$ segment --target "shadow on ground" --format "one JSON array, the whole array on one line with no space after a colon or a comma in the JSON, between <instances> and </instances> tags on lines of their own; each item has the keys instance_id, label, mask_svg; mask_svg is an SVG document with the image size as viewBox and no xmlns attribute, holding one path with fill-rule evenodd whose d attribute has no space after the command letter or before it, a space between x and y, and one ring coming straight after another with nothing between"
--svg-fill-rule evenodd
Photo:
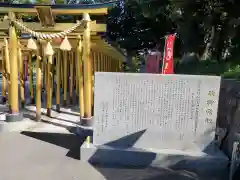
<instances>
[{"instance_id":1,"label":"shadow on ground","mask_svg":"<svg viewBox=\"0 0 240 180\"><path fill-rule=\"evenodd\" d=\"M77 160L80 160L80 156L79 151L81 146L85 140L80 138L77 136L73 134L66 134L54 133L36 132L23 131L21 134L49 143L56 145L69 150L66 156L73 158Z\"/></svg>"},{"instance_id":2,"label":"shadow on ground","mask_svg":"<svg viewBox=\"0 0 240 180\"><path fill-rule=\"evenodd\" d=\"M42 119L45 118L43 119L49 118L53 118L59 120L67 122L74 123L73 121L68 120L57 117L56 114L60 114L57 112L56 113L56 109L52 108L53 112L55 113L55 116L49 117L47 115L47 113L42 112L41 115L42 115ZM31 117L31 119L34 120L36 119L36 111L28 109L25 108L24 111L24 113L22 113L26 116L30 115ZM62 112L59 113L65 114L67 114L73 116L80 117L81 116L75 112L60 111ZM30 118L30 117L26 117L26 118ZM79 117L79 121L80 121L80 119Z\"/></svg>"},{"instance_id":3,"label":"shadow on ground","mask_svg":"<svg viewBox=\"0 0 240 180\"><path fill-rule=\"evenodd\" d=\"M92 164L98 172L99 172L108 180L160 180L158 179L165 180L197 180L199 179L196 174L190 172L184 171L174 171L170 169L160 169L145 167L127 167L110 165L98 164ZM48 143L54 144L55 145L69 150L66 156L73 158L80 161L80 148L85 140L85 137L81 137L74 134L47 133L43 132L34 132L24 131L20 133L22 134ZM141 136L142 132L135 135L131 142L132 143L127 145L130 146L138 139L137 137ZM119 143L115 142L112 144L119 144Z\"/></svg>"},{"instance_id":4,"label":"shadow on ground","mask_svg":"<svg viewBox=\"0 0 240 180\"><path fill-rule=\"evenodd\" d=\"M42 118L40 122L43 123L53 125L58 127L65 128L70 133L55 133L43 132L23 131L20 133L22 134L36 139L62 147L69 150L66 156L79 160L80 160L80 154L79 152L82 145L86 138L87 137L82 137L78 136L75 134L76 130L76 126L63 125L63 124L58 123L50 121L51 118L42 116ZM35 121L35 116L29 113L32 111L27 111L29 112L23 114L24 118L27 118L32 120ZM63 119L59 119L57 120L69 122L73 124L74 124L74 122Z\"/></svg>"},{"instance_id":5,"label":"shadow on ground","mask_svg":"<svg viewBox=\"0 0 240 180\"><path fill-rule=\"evenodd\" d=\"M108 165L99 165L93 164L96 170L100 172L107 180L161 180L177 180L175 179L182 180L196 180L198 179L195 174L187 172L181 171L175 171L168 169L159 169L144 167L146 168L134 167L128 167ZM22 131L21 134L49 143L56 145L69 150L66 156L73 158L80 161L80 148L83 143L85 139L73 134L48 133L42 132L34 132Z\"/></svg>"},{"instance_id":6,"label":"shadow on ground","mask_svg":"<svg viewBox=\"0 0 240 180\"><path fill-rule=\"evenodd\" d=\"M96 169L108 180L158 180L200 180L196 174L186 171L176 171L169 169L162 168L160 169L147 167L149 168L139 168L121 167L117 167L111 166L113 167L99 166L95 166ZM206 180L208 179L203 179Z\"/></svg>"},{"instance_id":7,"label":"shadow on ground","mask_svg":"<svg viewBox=\"0 0 240 180\"><path fill-rule=\"evenodd\" d=\"M175 170L164 168L158 169L160 168L152 168L148 167L155 158L152 154L148 159L145 167L126 167L113 165L101 164L97 164L91 163L98 172L99 172L108 180L161 180L208 180L219 180L219 178L207 178L199 177L196 173L182 170L181 169ZM67 126L46 120L42 120L43 123L51 124L57 126L61 126L59 127L65 128L72 133L67 134L61 133L34 132L24 131L21 134L61 147L69 150L66 155L68 157L73 158L77 160L81 160L80 153L80 149L86 138L91 132L86 132L79 136L75 134L75 127ZM106 144L107 146L112 147L118 147L127 148L132 147L135 143L142 135L145 131L144 130L122 138L116 141ZM108 154L102 152L97 150L92 157L97 156L108 156ZM28 114L24 114L27 118L34 119L35 117ZM91 157L89 161L91 162Z\"/></svg>"},{"instance_id":8,"label":"shadow on ground","mask_svg":"<svg viewBox=\"0 0 240 180\"><path fill-rule=\"evenodd\" d=\"M70 132L72 133L76 132L76 126L63 125L63 124L58 123L50 121L52 119L48 117L42 117L41 121L40 122L53 125L59 127L61 127L66 129ZM27 118L31 120L36 121L35 118L35 116L27 113L24 113L23 116L25 118ZM63 119L59 118L53 118L58 120L60 121L69 122L67 123L77 124L77 123Z\"/></svg>"}]
</instances>

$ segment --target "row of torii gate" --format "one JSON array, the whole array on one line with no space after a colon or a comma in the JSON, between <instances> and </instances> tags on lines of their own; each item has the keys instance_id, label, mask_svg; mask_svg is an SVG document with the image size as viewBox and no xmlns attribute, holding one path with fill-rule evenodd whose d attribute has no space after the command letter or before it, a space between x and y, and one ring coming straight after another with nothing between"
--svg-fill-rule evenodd
<instances>
[{"instance_id":1,"label":"row of torii gate","mask_svg":"<svg viewBox=\"0 0 240 180\"><path fill-rule=\"evenodd\" d=\"M125 57L121 52L102 39L98 34L102 32L106 32L106 24L98 23L90 17L102 17L107 14L110 3L96 5L43 5L39 6L33 5L15 5L3 4L0 8L0 13L5 15L0 25L0 37L2 41L2 100L5 101L8 93L9 112L6 117L6 121L20 121L22 117L19 109L26 104L25 95L25 88L26 72L29 72L29 87L32 103L36 103L36 120L41 120L42 96L42 89L46 89L47 116L51 117L51 113L54 90L56 97L56 108L59 113L61 105L65 106L69 103L73 103L74 92L76 92L79 102L79 108L82 125L91 125L91 119L93 115L94 77L94 72L98 71L109 72L122 72L122 63ZM74 16L78 15L82 15L82 19L74 23L55 23L55 15L65 15L65 14ZM37 16L40 22L26 22L21 18L23 14ZM33 68L34 60L36 56L36 73ZM36 74L36 84L34 85L33 78L35 72ZM63 89L63 102L61 102L61 89ZM24 34L31 36L28 39L24 38ZM56 82L56 88L54 88L54 82Z\"/></svg>"}]
</instances>

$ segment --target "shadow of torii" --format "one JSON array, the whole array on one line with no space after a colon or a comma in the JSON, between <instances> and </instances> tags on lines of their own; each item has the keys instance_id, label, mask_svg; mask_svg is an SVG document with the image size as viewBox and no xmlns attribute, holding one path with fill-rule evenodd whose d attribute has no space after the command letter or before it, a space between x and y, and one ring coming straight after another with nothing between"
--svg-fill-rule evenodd
<instances>
[{"instance_id":1,"label":"shadow of torii","mask_svg":"<svg viewBox=\"0 0 240 180\"><path fill-rule=\"evenodd\" d=\"M43 120L42 122L59 126L66 128L69 132L69 134L63 133L42 132L24 131L21 132L21 134L49 143L56 145L69 150L66 156L79 160L81 160L80 155L80 149L83 144L88 136L92 136L93 132L88 130L81 130L84 132L79 135L73 133L76 132L76 127L71 127L57 124L52 122L46 121ZM143 130L124 137L114 141L104 144L105 145L114 148L112 147L118 148L122 148L124 149L132 147L145 131L146 130ZM96 152L95 155L98 155L98 152Z\"/></svg>"},{"instance_id":2,"label":"shadow of torii","mask_svg":"<svg viewBox=\"0 0 240 180\"><path fill-rule=\"evenodd\" d=\"M108 180L123 180L121 179L130 180L136 180L140 179L145 180L156 180L160 179L165 180L176 180L174 179L185 180L187 179L192 180L203 180L195 172L185 171L183 169L161 168L153 168L149 166L155 158L156 154L154 153L150 153L146 160L145 166L133 167L123 166L111 164L100 164L92 163L90 159L94 159L94 156L108 156L108 154L104 152L103 154L101 150L97 150L89 159L89 163ZM66 155L68 157L73 158L77 160L81 160L80 154L81 147L85 141L87 136L92 135L93 132L88 130L78 136L72 132L76 132L74 127L65 126L65 128L70 132L69 134L59 133L38 132L22 131L21 134L61 147L69 150ZM129 135L103 145L116 148L127 149L133 147L135 143L139 140L146 130L143 130ZM51 122L43 122L53 124Z\"/></svg>"}]
</instances>

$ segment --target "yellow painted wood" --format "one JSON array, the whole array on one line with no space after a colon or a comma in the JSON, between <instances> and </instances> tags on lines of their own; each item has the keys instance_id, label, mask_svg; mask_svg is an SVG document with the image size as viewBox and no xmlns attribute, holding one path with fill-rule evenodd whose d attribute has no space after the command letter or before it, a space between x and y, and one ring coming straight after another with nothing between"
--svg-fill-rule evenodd
<instances>
[{"instance_id":1,"label":"yellow painted wood","mask_svg":"<svg viewBox=\"0 0 240 180\"><path fill-rule=\"evenodd\" d=\"M41 120L41 103L42 105L41 101L42 85L42 73L41 56L42 48L39 42L38 45L37 55L36 70L36 120L39 121Z\"/></svg>"},{"instance_id":2,"label":"yellow painted wood","mask_svg":"<svg viewBox=\"0 0 240 180\"><path fill-rule=\"evenodd\" d=\"M101 54L99 52L95 52L97 53L97 70L98 72L101 71Z\"/></svg>"},{"instance_id":3,"label":"yellow painted wood","mask_svg":"<svg viewBox=\"0 0 240 180\"><path fill-rule=\"evenodd\" d=\"M19 78L20 82L20 92L21 104L23 108L25 104L25 76L24 71L25 71L23 58L22 57L22 53L20 45L18 48L18 64L19 68L20 80Z\"/></svg>"},{"instance_id":4,"label":"yellow painted wood","mask_svg":"<svg viewBox=\"0 0 240 180\"><path fill-rule=\"evenodd\" d=\"M47 79L47 90L46 88L47 92L47 116L51 117L52 100L53 84L53 77L52 70L53 56L51 55L46 58L48 58L47 67L47 74L48 72Z\"/></svg>"},{"instance_id":5,"label":"yellow painted wood","mask_svg":"<svg viewBox=\"0 0 240 180\"><path fill-rule=\"evenodd\" d=\"M60 32L70 28L74 26L77 23L56 23L54 27L45 27L40 24L41 23L33 22L24 22L24 25L34 31L41 32ZM90 23L90 27L92 32L106 32L106 24L97 24L96 21L91 21ZM1 22L0 23L0 30L7 30L9 27L9 22L7 21L3 21ZM75 30L74 33L83 33L84 29L84 26L81 26ZM25 32L24 30L23 32Z\"/></svg>"},{"instance_id":6,"label":"yellow painted wood","mask_svg":"<svg viewBox=\"0 0 240 180\"><path fill-rule=\"evenodd\" d=\"M105 53L104 55L104 61L103 59L104 63L104 72L107 72L107 61Z\"/></svg>"},{"instance_id":7,"label":"yellow painted wood","mask_svg":"<svg viewBox=\"0 0 240 180\"><path fill-rule=\"evenodd\" d=\"M107 59L108 61L107 56L105 53L105 59L104 57L105 65L105 72L108 72L108 64Z\"/></svg>"},{"instance_id":8,"label":"yellow painted wood","mask_svg":"<svg viewBox=\"0 0 240 180\"><path fill-rule=\"evenodd\" d=\"M2 103L5 103L6 99L6 94L7 96L6 92L7 88L7 75L5 61L6 61L5 58L4 51L4 47L2 50L2 101L5 101Z\"/></svg>"},{"instance_id":9,"label":"yellow painted wood","mask_svg":"<svg viewBox=\"0 0 240 180\"><path fill-rule=\"evenodd\" d=\"M73 72L74 76L74 88L76 95L78 95L77 90L77 81L78 83L77 76L78 78L77 69L77 53L75 48L73 54L73 59L74 73ZM77 102L76 100L75 103Z\"/></svg>"},{"instance_id":10,"label":"yellow painted wood","mask_svg":"<svg viewBox=\"0 0 240 180\"><path fill-rule=\"evenodd\" d=\"M44 88L46 84L46 69L45 62L45 58L42 46L39 42L39 44L40 48L39 46L40 53L39 51L40 54L39 55L41 58L40 64L41 68L42 76L41 81L42 79L42 87Z\"/></svg>"},{"instance_id":11,"label":"yellow painted wood","mask_svg":"<svg viewBox=\"0 0 240 180\"><path fill-rule=\"evenodd\" d=\"M116 59L114 59L115 67L115 72L118 72L118 60Z\"/></svg>"},{"instance_id":12,"label":"yellow painted wood","mask_svg":"<svg viewBox=\"0 0 240 180\"><path fill-rule=\"evenodd\" d=\"M73 73L74 65L73 66L74 60L73 61L74 56L73 58L73 52L71 52L69 53L69 57L70 71L70 101L72 104L73 100L73 84L74 86L73 79L74 81L73 77Z\"/></svg>"},{"instance_id":13,"label":"yellow painted wood","mask_svg":"<svg viewBox=\"0 0 240 180\"><path fill-rule=\"evenodd\" d=\"M106 54L105 57L105 71L108 72L108 58Z\"/></svg>"},{"instance_id":14,"label":"yellow painted wood","mask_svg":"<svg viewBox=\"0 0 240 180\"><path fill-rule=\"evenodd\" d=\"M115 48L110 45L106 42L102 40L95 40L91 45L93 50L104 52L104 53L109 55L110 56L114 57L118 57L123 60L124 60L125 56Z\"/></svg>"},{"instance_id":15,"label":"yellow painted wood","mask_svg":"<svg viewBox=\"0 0 240 180\"><path fill-rule=\"evenodd\" d=\"M110 56L107 56L107 64L108 72L111 72L111 67Z\"/></svg>"},{"instance_id":16,"label":"yellow painted wood","mask_svg":"<svg viewBox=\"0 0 240 180\"><path fill-rule=\"evenodd\" d=\"M111 67L110 56L107 56L107 60L108 68L108 72L111 72Z\"/></svg>"},{"instance_id":17,"label":"yellow painted wood","mask_svg":"<svg viewBox=\"0 0 240 180\"><path fill-rule=\"evenodd\" d=\"M89 9L85 8L87 9L52 9L53 14L72 15L79 15L85 13L97 15L104 15L108 13L108 8L103 8ZM0 13L8 13L9 11L17 13L33 14L37 15L37 10L34 8L12 8L0 7Z\"/></svg>"},{"instance_id":18,"label":"yellow painted wood","mask_svg":"<svg viewBox=\"0 0 240 180\"><path fill-rule=\"evenodd\" d=\"M97 70L97 53L94 51L93 50L92 57L93 62L93 66L92 70L93 68L92 73L92 107L94 107L94 85L95 77L95 73Z\"/></svg>"},{"instance_id":19,"label":"yellow painted wood","mask_svg":"<svg viewBox=\"0 0 240 180\"><path fill-rule=\"evenodd\" d=\"M48 69L48 60L43 51L42 55L43 61L42 62L44 65L43 74L44 72L44 86L47 87L48 79L48 74L49 76Z\"/></svg>"},{"instance_id":20,"label":"yellow painted wood","mask_svg":"<svg viewBox=\"0 0 240 180\"><path fill-rule=\"evenodd\" d=\"M85 109L84 100L84 86L83 69L83 52L82 41L80 37L78 46L77 51L77 64L78 70L77 68L78 76L78 81L79 99L80 115L82 118L84 115L85 110L84 107Z\"/></svg>"},{"instance_id":21,"label":"yellow painted wood","mask_svg":"<svg viewBox=\"0 0 240 180\"><path fill-rule=\"evenodd\" d=\"M110 65L110 72L114 72L114 66L113 61L111 57L109 57Z\"/></svg>"},{"instance_id":22,"label":"yellow painted wood","mask_svg":"<svg viewBox=\"0 0 240 180\"><path fill-rule=\"evenodd\" d=\"M93 50L93 54L94 66L94 73L97 72L98 68L98 53L94 51ZM94 77L94 74L93 75Z\"/></svg>"},{"instance_id":23,"label":"yellow painted wood","mask_svg":"<svg viewBox=\"0 0 240 180\"><path fill-rule=\"evenodd\" d=\"M119 72L122 72L123 70L122 61L120 60L118 60Z\"/></svg>"},{"instance_id":24,"label":"yellow painted wood","mask_svg":"<svg viewBox=\"0 0 240 180\"><path fill-rule=\"evenodd\" d=\"M102 53L101 52L102 56L101 63L102 67L100 68L102 68L102 72L106 71L104 69L104 54Z\"/></svg>"},{"instance_id":25,"label":"yellow painted wood","mask_svg":"<svg viewBox=\"0 0 240 180\"><path fill-rule=\"evenodd\" d=\"M90 56L90 30L89 21L86 25L86 28L83 34L83 63L84 71L83 69L84 75L84 117L86 118L90 118L92 115L92 108L91 104L92 94L92 60Z\"/></svg>"},{"instance_id":26,"label":"yellow painted wood","mask_svg":"<svg viewBox=\"0 0 240 180\"><path fill-rule=\"evenodd\" d=\"M125 57L124 55L115 48L111 46L103 40L101 40L101 37L97 36L93 36L91 32L91 46L92 50L96 51L97 52L101 52L111 57L117 59L121 59L119 60L124 61ZM75 34L75 36L69 36L69 41L71 44L73 48L78 46L78 41ZM60 44L54 41L52 43L53 48L59 49L59 45ZM27 44L27 40L22 39L21 42L22 45L26 45ZM22 48L22 50L27 50L26 48Z\"/></svg>"},{"instance_id":27,"label":"yellow painted wood","mask_svg":"<svg viewBox=\"0 0 240 180\"><path fill-rule=\"evenodd\" d=\"M77 49L76 54L76 59L75 63L76 67L76 76L75 74L76 78L75 77L76 82L75 85L76 83L76 94L79 95L79 71L78 73L79 69L78 65L79 67L79 61L78 63L79 59L79 56L81 56L77 54L79 53Z\"/></svg>"},{"instance_id":28,"label":"yellow painted wood","mask_svg":"<svg viewBox=\"0 0 240 180\"><path fill-rule=\"evenodd\" d=\"M56 100L57 107L57 111L60 112L60 107L61 101L60 103L61 90L60 92L61 86L61 64L60 66L61 62L61 53L59 50L57 54L56 65L56 69L57 85Z\"/></svg>"},{"instance_id":29,"label":"yellow painted wood","mask_svg":"<svg viewBox=\"0 0 240 180\"><path fill-rule=\"evenodd\" d=\"M60 74L61 78L61 88L63 88L63 86L64 82L63 84L64 77L63 79L64 74L63 69L63 53L60 49L60 54L61 58L60 63L60 72L61 76Z\"/></svg>"},{"instance_id":30,"label":"yellow painted wood","mask_svg":"<svg viewBox=\"0 0 240 180\"><path fill-rule=\"evenodd\" d=\"M103 53L100 52L100 71L103 72L104 70L104 57Z\"/></svg>"},{"instance_id":31,"label":"yellow painted wood","mask_svg":"<svg viewBox=\"0 0 240 180\"><path fill-rule=\"evenodd\" d=\"M10 78L11 84L10 90L11 102L11 108L10 112L13 113L19 113L18 94L18 55L18 49L17 51L18 45L17 36L15 27L12 24L9 29L9 36L10 54L9 52L10 58L10 68L11 74ZM15 14L11 12L9 14L9 18L10 16L13 20L15 18Z\"/></svg>"},{"instance_id":32,"label":"yellow painted wood","mask_svg":"<svg viewBox=\"0 0 240 180\"><path fill-rule=\"evenodd\" d=\"M33 70L32 57L32 53L30 52L28 56L28 63L29 75L29 79L30 77L29 82L30 93L32 104L34 101L34 95L33 80Z\"/></svg>"},{"instance_id":33,"label":"yellow painted wood","mask_svg":"<svg viewBox=\"0 0 240 180\"><path fill-rule=\"evenodd\" d=\"M10 109L11 107L11 93L10 89L11 87L10 72L10 64L9 49L8 41L5 37L4 42L5 45L4 48L5 64L6 70L6 75L8 83L8 102Z\"/></svg>"},{"instance_id":34,"label":"yellow painted wood","mask_svg":"<svg viewBox=\"0 0 240 180\"><path fill-rule=\"evenodd\" d=\"M39 6L35 8L37 11L37 15L39 20L43 27L44 26L53 27L55 24L55 19L53 15L52 10L50 6L43 6L41 7Z\"/></svg>"},{"instance_id":35,"label":"yellow painted wood","mask_svg":"<svg viewBox=\"0 0 240 180\"><path fill-rule=\"evenodd\" d=\"M68 88L68 53L69 52L65 51L63 53L63 63L64 79L64 106L68 105L67 104L67 100Z\"/></svg>"},{"instance_id":36,"label":"yellow painted wood","mask_svg":"<svg viewBox=\"0 0 240 180\"><path fill-rule=\"evenodd\" d=\"M112 72L112 67L111 58L112 57L108 56L108 60L109 68L109 72Z\"/></svg>"},{"instance_id":37,"label":"yellow painted wood","mask_svg":"<svg viewBox=\"0 0 240 180\"><path fill-rule=\"evenodd\" d=\"M74 49L71 51L72 55L72 62L73 66L72 64L73 68L73 80L72 78L73 84L73 92L75 89L75 84L76 80L75 79L75 66L76 68L75 63L75 49Z\"/></svg>"},{"instance_id":38,"label":"yellow painted wood","mask_svg":"<svg viewBox=\"0 0 240 180\"><path fill-rule=\"evenodd\" d=\"M115 67L114 60L111 56L110 58L111 68L111 72L115 72Z\"/></svg>"},{"instance_id":39,"label":"yellow painted wood","mask_svg":"<svg viewBox=\"0 0 240 180\"><path fill-rule=\"evenodd\" d=\"M68 34L68 39L70 43L74 43L74 45L77 45L73 47L77 47L78 42L78 38L76 38L80 35L83 35L83 32L78 32L77 34L74 30L74 32ZM91 40L92 42L96 42L95 44L99 42L102 42L103 41L102 37L101 37L96 33L98 32L95 32L91 31ZM23 39L19 38L20 41L22 46L21 45L22 49L23 50L30 51L32 51L26 48L24 50L24 48L27 44L28 43L28 39ZM5 44L1 41L5 39L3 38L9 38L7 34L3 33L2 35L0 30L0 47L4 45ZM59 41L53 40L51 43L54 48L59 48L59 45L58 47L55 45L59 44L58 45L61 43L57 42ZM50 27L49 30L48 28L49 33L53 32L53 30L52 32ZM46 40L39 40L42 42L46 42ZM1 26L1 21L0 24ZM1 31L1 27L0 29Z\"/></svg>"},{"instance_id":40,"label":"yellow painted wood","mask_svg":"<svg viewBox=\"0 0 240 180\"><path fill-rule=\"evenodd\" d=\"M115 66L114 68L115 63L114 65L114 60L111 56L110 58L111 70L111 72L115 72Z\"/></svg>"},{"instance_id":41,"label":"yellow painted wood","mask_svg":"<svg viewBox=\"0 0 240 180\"><path fill-rule=\"evenodd\" d=\"M92 32L91 35L91 47L94 51L103 53L115 59L120 59L118 60L124 61L125 60L125 56L115 48L111 46L103 40L101 40L101 37L93 35L92 36ZM78 46L78 38L76 38L76 32L75 35L71 36L68 36L69 41L71 44L73 48ZM52 43L53 48L59 49L59 45L60 44L54 41ZM26 39L22 39L21 42L21 44L26 46L27 45L27 41ZM22 50L27 51L27 49L23 47ZM1 46L1 41L0 44ZM72 34L74 34L73 32ZM6 37L5 35L4 37Z\"/></svg>"}]
</instances>

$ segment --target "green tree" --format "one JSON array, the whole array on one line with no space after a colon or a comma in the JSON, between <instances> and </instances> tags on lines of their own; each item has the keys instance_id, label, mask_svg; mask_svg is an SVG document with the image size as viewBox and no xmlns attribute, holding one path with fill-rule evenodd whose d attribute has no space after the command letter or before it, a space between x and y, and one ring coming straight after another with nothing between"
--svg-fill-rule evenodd
<instances>
[{"instance_id":1,"label":"green tree","mask_svg":"<svg viewBox=\"0 0 240 180\"><path fill-rule=\"evenodd\" d=\"M114 8L110 10L107 23L108 27L107 35L111 40L116 41L120 44L121 48L125 49L127 53L127 63L130 69L134 69L133 56L137 55L141 51L145 51L149 49L153 48L162 41L164 43L162 38L167 30L172 27L166 20L165 16L161 14L155 19L150 18L144 15L140 5L134 1L120 1ZM166 24L162 27L161 24Z\"/></svg>"},{"instance_id":2,"label":"green tree","mask_svg":"<svg viewBox=\"0 0 240 180\"><path fill-rule=\"evenodd\" d=\"M195 57L195 59L199 58L203 60L212 59L217 59L218 61L225 60L237 46L238 42L238 33L237 35L239 24L239 11L237 7L239 7L239 2L235 0L165 0L161 1L157 0L129 0L125 2L132 7L138 7L137 11L132 11L136 14L143 14L151 23L151 27L156 27L157 31L151 31L150 36L155 38L156 39L161 37L163 33L157 33L165 30L165 35L174 31L178 33L182 48L180 50L183 55L187 57ZM149 35L146 34L141 38L150 40L152 38L144 37ZM139 18L134 20L139 21Z\"/></svg>"}]
</instances>

